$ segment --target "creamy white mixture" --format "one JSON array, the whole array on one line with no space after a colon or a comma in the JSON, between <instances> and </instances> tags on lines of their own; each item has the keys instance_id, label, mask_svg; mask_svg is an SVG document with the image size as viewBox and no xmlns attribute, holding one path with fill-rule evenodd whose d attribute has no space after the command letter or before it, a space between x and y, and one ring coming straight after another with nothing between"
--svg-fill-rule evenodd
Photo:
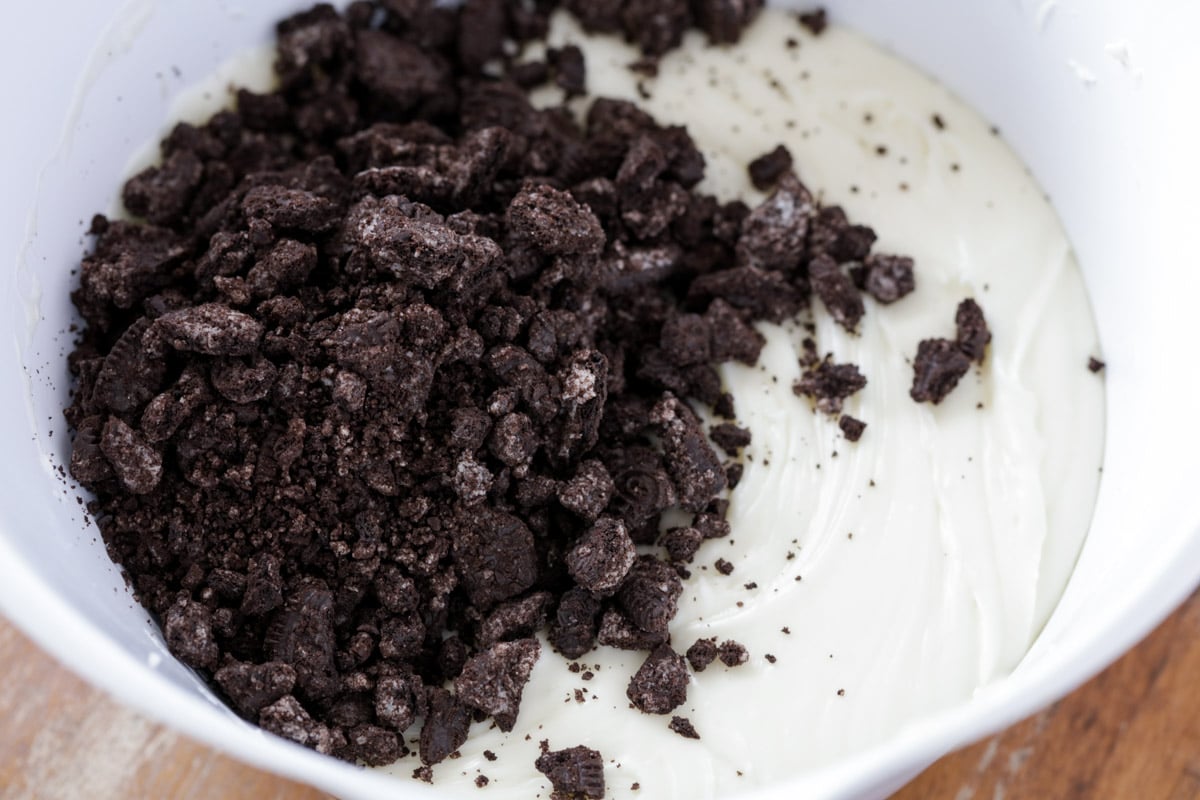
<instances>
[{"instance_id":1,"label":"creamy white mixture","mask_svg":"<svg viewBox=\"0 0 1200 800\"><path fill-rule=\"evenodd\" d=\"M512 735L477 724L460 758L435 767L435 784L470 789L481 772L491 780L479 797L548 797L548 783L531 767L543 738L555 749L584 743L604 754L610 797L707 798L774 782L879 742L922 715L968 700L977 688L1010 672L1028 649L1062 593L1090 520L1103 456L1103 381L1084 366L1099 347L1081 275L1056 215L1027 170L984 120L933 80L855 34L835 26L814 39L783 12L767 11L733 48L710 48L699 33L662 60L658 79L644 79L625 68L638 54L613 38L585 36L566 16L555 19L551 44L576 43L585 51L590 93L636 100L661 122L686 125L709 162L703 190L755 204L763 197L748 182L745 165L780 142L790 148L806 185L879 234L875 251L908 254L916 260L917 291L889 307L868 301L859 336L845 333L815 301L816 340L836 361L858 363L870 382L844 409L869 424L859 443L846 442L835 422L792 393L803 330L762 324L768 342L757 367L725 364L720 373L754 442L744 451L745 476L730 497L731 538L703 545L670 630L679 651L700 637L736 638L750 648L751 662L731 671L717 662L692 680L687 704L673 712L690 718L702 739L686 740L667 729L669 719L629 709L624 690L643 655L603 648L582 658L595 674L586 682L546 646L535 669ZM978 299L995 336L985 362L937 407L910 400L911 359L921 338L954 335L954 309L965 296ZM711 565L720 556L734 564L732 576L722 576Z\"/></svg>"},{"instance_id":2,"label":"creamy white mixture","mask_svg":"<svg viewBox=\"0 0 1200 800\"><path fill-rule=\"evenodd\" d=\"M835 422L792 393L802 333L789 326L760 325L767 342L758 366L724 365L720 373L754 442L744 451L745 476L730 497L732 536L703 545L670 630L680 652L700 637L736 638L750 649L750 662L730 671L717 662L691 681L688 702L673 713L689 717L702 739L684 739L666 728L670 717L645 715L630 708L624 690L644 655L604 648L581 659L595 676L587 681L545 645L511 735L477 724L459 757L434 767L435 784L488 799L549 797L549 784L532 766L544 738L556 749L585 743L605 755L609 798L709 798L775 782L880 742L919 717L969 699L977 688L1010 672L1027 650L1062 593L1090 520L1103 451L1103 382L1084 367L1099 346L1079 268L1053 210L1019 160L981 118L933 80L851 32L834 26L815 39L784 12L766 11L735 48L710 48L699 33L661 61L659 78L649 80L626 69L638 54L614 38L585 36L565 15L555 18L551 44L577 43L585 52L591 94L636 100L661 122L686 125L707 158L706 192L755 204L763 198L748 182L746 164L782 142L793 152L801 179L827 204L837 204L879 234L876 251L911 255L917 264L917 291L891 306L868 303L858 336L845 333L814 300L818 344L838 361L857 363L870 381L844 408L869 424L860 442L846 442ZM911 360L922 337L953 336L954 308L966 296L982 305L994 335L983 369L972 371L937 408L910 400ZM228 83L270 89L271 50L242 55L180 99L171 116L199 121L226 104ZM720 556L735 565L733 575L721 576L711 565ZM407 780L415 764L408 758L388 770ZM131 172L154 159L153 147L131 163ZM473 785L480 773L491 780L483 791ZM541 101L561 99L548 89Z\"/></svg>"}]
</instances>

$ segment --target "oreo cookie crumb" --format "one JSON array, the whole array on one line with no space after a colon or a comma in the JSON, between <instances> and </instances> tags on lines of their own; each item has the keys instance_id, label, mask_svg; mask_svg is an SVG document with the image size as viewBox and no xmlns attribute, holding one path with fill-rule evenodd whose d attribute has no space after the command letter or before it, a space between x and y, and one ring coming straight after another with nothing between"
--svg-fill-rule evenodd
<instances>
[{"instance_id":1,"label":"oreo cookie crumb","mask_svg":"<svg viewBox=\"0 0 1200 800\"><path fill-rule=\"evenodd\" d=\"M688 662L695 672L702 672L721 654L714 637L698 640L689 647L685 654Z\"/></svg>"},{"instance_id":2,"label":"oreo cookie crumb","mask_svg":"<svg viewBox=\"0 0 1200 800\"><path fill-rule=\"evenodd\" d=\"M686 663L683 657L676 653L667 644L661 644L653 650L631 679L627 691L627 696L634 706L645 713L666 714L686 701L688 678Z\"/></svg>"},{"instance_id":3,"label":"oreo cookie crumb","mask_svg":"<svg viewBox=\"0 0 1200 800\"><path fill-rule=\"evenodd\" d=\"M709 437L730 456L736 456L741 449L749 445L751 441L751 431L741 428L731 423L722 423L710 428Z\"/></svg>"},{"instance_id":4,"label":"oreo cookie crumb","mask_svg":"<svg viewBox=\"0 0 1200 800\"><path fill-rule=\"evenodd\" d=\"M959 347L972 361L982 364L984 359L986 348L992 337L981 308L974 300L969 298L962 301L956 311L955 321L957 330L956 339Z\"/></svg>"},{"instance_id":5,"label":"oreo cookie crumb","mask_svg":"<svg viewBox=\"0 0 1200 800\"><path fill-rule=\"evenodd\" d=\"M748 166L748 171L753 185L761 191L765 191L775 184L781 176L792 169L793 163L792 155L784 145L780 144L770 151L754 159Z\"/></svg>"},{"instance_id":6,"label":"oreo cookie crumb","mask_svg":"<svg viewBox=\"0 0 1200 800\"><path fill-rule=\"evenodd\" d=\"M548 777L553 787L552 800L599 800L605 795L605 785L603 759L598 751L580 745L567 749L551 751L545 748L534 764L536 769Z\"/></svg>"},{"instance_id":7,"label":"oreo cookie crumb","mask_svg":"<svg viewBox=\"0 0 1200 800\"><path fill-rule=\"evenodd\" d=\"M714 565L715 569L721 574L727 576L731 574L734 570L734 565L723 558L718 558Z\"/></svg>"},{"instance_id":8,"label":"oreo cookie crumb","mask_svg":"<svg viewBox=\"0 0 1200 800\"><path fill-rule=\"evenodd\" d=\"M1088 370L1093 373L1098 373L1104 369L1106 365L1104 362L1094 357L1089 357L1087 364Z\"/></svg>"},{"instance_id":9,"label":"oreo cookie crumb","mask_svg":"<svg viewBox=\"0 0 1200 800\"><path fill-rule=\"evenodd\" d=\"M960 347L957 342L945 339L927 339L920 342L916 357L913 364L914 374L910 395L915 402L930 402L936 405L948 395L970 368L970 360Z\"/></svg>"},{"instance_id":10,"label":"oreo cookie crumb","mask_svg":"<svg viewBox=\"0 0 1200 800\"><path fill-rule=\"evenodd\" d=\"M835 364L828 357L816 366L805 370L800 379L792 388L796 396L804 396L814 400L818 409L828 414L834 415L840 412L844 400L866 386L867 380L861 373L855 364Z\"/></svg>"},{"instance_id":11,"label":"oreo cookie crumb","mask_svg":"<svg viewBox=\"0 0 1200 800\"><path fill-rule=\"evenodd\" d=\"M848 414L843 414L839 419L838 424L847 440L853 442L857 442L861 437L868 424Z\"/></svg>"},{"instance_id":12,"label":"oreo cookie crumb","mask_svg":"<svg viewBox=\"0 0 1200 800\"><path fill-rule=\"evenodd\" d=\"M672 731L684 738L699 740L701 738L688 718L677 716L673 716L668 726Z\"/></svg>"},{"instance_id":13,"label":"oreo cookie crumb","mask_svg":"<svg viewBox=\"0 0 1200 800\"><path fill-rule=\"evenodd\" d=\"M731 668L742 665L748 661L749 655L745 647L741 644L732 640L728 640L720 644L718 651L718 657L722 663Z\"/></svg>"},{"instance_id":14,"label":"oreo cookie crumb","mask_svg":"<svg viewBox=\"0 0 1200 800\"><path fill-rule=\"evenodd\" d=\"M806 28L812 35L817 36L821 35L828 26L827 14L825 8L818 8L812 11L800 13L798 18L802 26Z\"/></svg>"}]
</instances>

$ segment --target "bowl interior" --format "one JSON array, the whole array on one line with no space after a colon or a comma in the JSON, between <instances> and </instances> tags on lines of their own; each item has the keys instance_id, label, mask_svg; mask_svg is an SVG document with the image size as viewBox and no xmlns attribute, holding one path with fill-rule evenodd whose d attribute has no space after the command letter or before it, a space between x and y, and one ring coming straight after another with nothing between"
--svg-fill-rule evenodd
<instances>
[{"instance_id":1,"label":"bowl interior","mask_svg":"<svg viewBox=\"0 0 1200 800\"><path fill-rule=\"evenodd\" d=\"M1176 100L1192 96L1185 33L1200 24L1200 7L1189 3L1062 2L917 0L902 5L856 0L826 1L834 19L857 28L937 76L997 124L1051 196L1079 253L1107 360L1108 420L1104 473L1094 522L1066 594L1034 648L1014 675L980 692L972 702L911 726L892 741L778 791L839 795L883 792L943 752L1021 717L1094 673L1152 627L1200 577L1200 495L1189 485L1200 470L1200 421L1177 408L1200 387L1188 364L1185 299L1200 291L1200 273L1185 260L1181 234L1200 214L1185 177L1200 177L1192 147L1200 121ZM397 796L395 784L261 734L229 713L198 679L169 656L156 629L125 588L63 469L69 458L69 435L61 415L69 390L64 364L75 318L69 301L91 214L112 207L126 163L159 130L173 96L239 50L269 40L273 21L297 6L293 0L191 4L108 0L68 3L73 23L59 28L56 15L33 3L20 7L0 52L10 74L28 78L11 89L22 123L8 133L11 175L0 218L0 237L8 262L0 318L1 429L10 454L0 462L0 608L73 669L147 712L253 763L313 782L344 797ZM414 797L430 791L416 783L402 792Z\"/></svg>"}]
</instances>

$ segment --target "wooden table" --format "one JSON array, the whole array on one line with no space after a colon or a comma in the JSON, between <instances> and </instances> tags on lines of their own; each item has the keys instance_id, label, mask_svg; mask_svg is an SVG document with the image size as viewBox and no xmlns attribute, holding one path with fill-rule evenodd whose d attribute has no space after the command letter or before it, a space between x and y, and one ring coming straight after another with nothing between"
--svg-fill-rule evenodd
<instances>
[{"instance_id":1,"label":"wooden table","mask_svg":"<svg viewBox=\"0 0 1200 800\"><path fill-rule=\"evenodd\" d=\"M1200 796L1200 599L1199 592L1135 650L1068 698L997 736L942 759L896 796L897 800L1002 800L1006 798L1089 798L1178 800ZM136 798L251 800L316 800L327 795L244 766L140 717L80 681L41 652L10 626L0 620L0 797L15 800L100 800Z\"/></svg>"}]
</instances>

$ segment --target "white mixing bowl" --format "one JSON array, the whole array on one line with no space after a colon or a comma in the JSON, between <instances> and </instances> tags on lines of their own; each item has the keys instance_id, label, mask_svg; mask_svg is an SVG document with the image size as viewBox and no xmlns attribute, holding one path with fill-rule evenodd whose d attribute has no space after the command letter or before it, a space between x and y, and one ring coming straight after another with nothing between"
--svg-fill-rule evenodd
<instances>
[{"instance_id":1,"label":"white mixing bowl","mask_svg":"<svg viewBox=\"0 0 1200 800\"><path fill-rule=\"evenodd\" d=\"M1199 66L1191 37L1200 29L1200 3L1183 0L1128 2L1121 0L825 0L834 19L855 27L938 77L998 125L1051 196L1077 249L1096 312L1107 366L1107 450L1095 520L1064 598L1034 648L1013 675L981 691L971 701L918 722L873 749L757 795L763 797L878 797L895 788L944 753L1005 726L1061 696L1109 663L1162 619L1200 580L1200 416L1189 409L1200 393L1194 354L1193 300L1200 298L1200 265L1185 241L1200 224ZM125 165L138 146L159 132L173 92L207 74L232 52L269 40L273 21L296 8L298 0L68 0L57 3L10 3L0 38L5 101L5 189L0 202L0 252L8 265L0 278L0 432L8 452L0 461L0 610L69 667L135 708L250 764L318 786L343 798L447 798L445 790L385 778L265 735L230 713L199 680L170 657L155 627L129 594L59 467L69 456L69 436L60 414L69 390L64 363L74 313L68 300L92 212L111 208Z\"/></svg>"}]
</instances>

